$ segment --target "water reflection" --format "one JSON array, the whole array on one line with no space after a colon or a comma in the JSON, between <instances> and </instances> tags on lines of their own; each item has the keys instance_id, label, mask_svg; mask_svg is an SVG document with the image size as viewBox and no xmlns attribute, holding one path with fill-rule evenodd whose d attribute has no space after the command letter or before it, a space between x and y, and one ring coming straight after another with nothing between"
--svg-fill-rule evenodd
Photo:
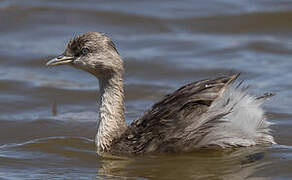
<instances>
[{"instance_id":1,"label":"water reflection","mask_svg":"<svg viewBox=\"0 0 292 180\"><path fill-rule=\"evenodd\" d=\"M175 154L167 155L153 155L138 157L121 158L121 157L110 156L103 158L98 158L101 166L98 170L98 178L115 178L120 179L124 178L128 179L141 177L149 179L214 179L219 180L235 179L237 180L250 178L263 179L269 179L265 178L253 177L254 173L267 164L269 164L268 162L264 162L261 160L265 157L266 147L253 147L251 148L244 148L236 150L220 151L221 152L208 150L184 154L173 155Z\"/></svg>"}]
</instances>

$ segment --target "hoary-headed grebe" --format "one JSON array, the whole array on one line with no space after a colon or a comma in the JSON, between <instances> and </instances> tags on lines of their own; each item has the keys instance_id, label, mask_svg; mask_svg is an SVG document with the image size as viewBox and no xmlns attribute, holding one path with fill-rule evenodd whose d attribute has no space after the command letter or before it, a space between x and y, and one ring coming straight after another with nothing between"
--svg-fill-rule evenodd
<instances>
[{"instance_id":1,"label":"hoary-headed grebe","mask_svg":"<svg viewBox=\"0 0 292 180\"><path fill-rule=\"evenodd\" d=\"M180 88L172 93L165 96L162 100L155 104L137 120L128 125L126 124L124 115L123 62L112 40L104 34L96 32L88 32L72 39L68 44L63 54L47 62L48 66L62 65L66 64L85 71L97 77L99 81L100 92L99 103L99 117L98 128L95 140L98 154L106 152L114 154L136 154L153 153L176 152L187 152L202 148L218 148L243 147L264 144L275 144L274 140L270 133L269 122L267 122L261 104L270 94L257 98L247 94L243 88L233 85L239 74L212 79L203 80L191 83Z\"/></svg>"}]
</instances>

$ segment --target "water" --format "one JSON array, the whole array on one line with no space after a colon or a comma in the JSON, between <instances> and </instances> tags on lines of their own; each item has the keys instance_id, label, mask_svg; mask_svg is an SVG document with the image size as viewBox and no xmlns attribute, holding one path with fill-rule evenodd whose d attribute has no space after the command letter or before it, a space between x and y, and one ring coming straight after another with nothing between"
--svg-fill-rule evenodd
<instances>
[{"instance_id":1,"label":"water","mask_svg":"<svg viewBox=\"0 0 292 180\"><path fill-rule=\"evenodd\" d=\"M127 0L100 2L89 0L62 1L54 0L1 0L0 5L0 163L0 179L217 179L292 179L292 90L292 20L292 1L285 0L233 1L229 0L215 1L198 1L182 0L160 1L135 1ZM126 100L126 114L128 122L134 120L162 96L189 82L236 72L242 72L241 79L246 79L245 84L251 85L251 93L259 95L269 91L278 94L265 104L270 121L274 123L272 127L275 138L279 145L268 147L257 147L217 152L197 152L186 154L134 157L129 158L115 157L100 158L95 153L93 140L96 130L97 110L96 105L98 84L96 79L88 74L69 67L47 68L44 64L49 58L62 53L65 44L72 36L89 31L105 32L113 38L121 55L125 61L126 75L125 80Z\"/></svg>"}]
</instances>

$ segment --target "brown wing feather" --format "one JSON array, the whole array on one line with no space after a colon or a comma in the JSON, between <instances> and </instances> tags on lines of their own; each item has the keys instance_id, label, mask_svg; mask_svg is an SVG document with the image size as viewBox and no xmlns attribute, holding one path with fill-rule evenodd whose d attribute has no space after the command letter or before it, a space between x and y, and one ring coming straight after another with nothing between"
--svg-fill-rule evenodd
<instances>
[{"instance_id":1,"label":"brown wing feather","mask_svg":"<svg viewBox=\"0 0 292 180\"><path fill-rule=\"evenodd\" d=\"M207 110L213 101L225 90L227 86L233 83L240 74L230 76L222 77L211 80L203 80L191 83L180 88L172 93L165 96L162 100L157 103L140 118L131 124L123 135L113 143L113 147L111 149L115 152L122 152L126 154L130 153L163 152L190 151L194 147L193 143L200 140L204 135L204 129L208 129L216 123L220 117L214 117L202 123L196 123ZM194 137L188 140L188 132L195 133L199 133L194 140ZM217 116L223 116L221 113Z\"/></svg>"}]
</instances>

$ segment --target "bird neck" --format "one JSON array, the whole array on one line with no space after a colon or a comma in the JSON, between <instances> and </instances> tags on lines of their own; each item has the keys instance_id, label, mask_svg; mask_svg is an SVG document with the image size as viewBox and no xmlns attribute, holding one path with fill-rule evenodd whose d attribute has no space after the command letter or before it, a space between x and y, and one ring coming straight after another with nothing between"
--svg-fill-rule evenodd
<instances>
[{"instance_id":1,"label":"bird neck","mask_svg":"<svg viewBox=\"0 0 292 180\"><path fill-rule=\"evenodd\" d=\"M103 152L108 151L113 141L121 136L121 134L125 131L126 127L124 112L124 101L123 78L123 73L117 73L109 77L99 78L100 91L99 104L99 115L98 130L96 136L96 140L95 140L98 152Z\"/></svg>"}]
</instances>

